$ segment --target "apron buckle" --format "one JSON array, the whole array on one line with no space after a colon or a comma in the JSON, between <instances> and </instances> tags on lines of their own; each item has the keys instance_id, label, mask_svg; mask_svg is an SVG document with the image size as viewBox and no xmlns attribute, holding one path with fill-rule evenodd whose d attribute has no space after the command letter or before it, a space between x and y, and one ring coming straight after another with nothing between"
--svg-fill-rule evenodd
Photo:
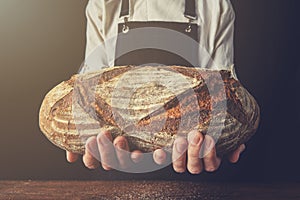
<instances>
[{"instance_id":1,"label":"apron buckle","mask_svg":"<svg viewBox=\"0 0 300 200\"><path fill-rule=\"evenodd\" d=\"M191 24L192 20L190 18L189 21L188 26L185 30L185 32L190 33L192 31Z\"/></svg>"},{"instance_id":2,"label":"apron buckle","mask_svg":"<svg viewBox=\"0 0 300 200\"><path fill-rule=\"evenodd\" d=\"M124 23L122 31L124 33L128 33L130 28L129 27L127 24L128 20L128 17L124 17Z\"/></svg>"}]
</instances>

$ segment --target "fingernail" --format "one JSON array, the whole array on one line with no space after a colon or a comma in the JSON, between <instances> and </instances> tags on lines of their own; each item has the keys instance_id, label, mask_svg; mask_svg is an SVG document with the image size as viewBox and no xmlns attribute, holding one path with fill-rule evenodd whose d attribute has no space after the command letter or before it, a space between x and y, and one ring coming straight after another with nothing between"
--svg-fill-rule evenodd
<instances>
[{"instance_id":1,"label":"fingernail","mask_svg":"<svg viewBox=\"0 0 300 200\"><path fill-rule=\"evenodd\" d=\"M176 143L175 145L177 152L182 152L186 151L187 147L187 145L183 143Z\"/></svg>"},{"instance_id":2,"label":"fingernail","mask_svg":"<svg viewBox=\"0 0 300 200\"><path fill-rule=\"evenodd\" d=\"M116 143L115 147L116 146L121 149L125 149L126 148L126 144L125 141L120 141L117 143Z\"/></svg>"},{"instance_id":3,"label":"fingernail","mask_svg":"<svg viewBox=\"0 0 300 200\"><path fill-rule=\"evenodd\" d=\"M199 132L197 131L193 131L191 132L190 133L189 138L189 142L193 145L198 145L199 144L201 137L200 139Z\"/></svg>"},{"instance_id":4,"label":"fingernail","mask_svg":"<svg viewBox=\"0 0 300 200\"><path fill-rule=\"evenodd\" d=\"M240 148L240 153L244 152L245 150L245 146L243 144Z\"/></svg>"},{"instance_id":5,"label":"fingernail","mask_svg":"<svg viewBox=\"0 0 300 200\"><path fill-rule=\"evenodd\" d=\"M198 133L195 133L193 136L191 143L194 145L198 145L200 141L200 137Z\"/></svg>"},{"instance_id":6,"label":"fingernail","mask_svg":"<svg viewBox=\"0 0 300 200\"><path fill-rule=\"evenodd\" d=\"M110 141L105 133L101 133L98 137L98 142L103 145L108 145Z\"/></svg>"},{"instance_id":7,"label":"fingernail","mask_svg":"<svg viewBox=\"0 0 300 200\"><path fill-rule=\"evenodd\" d=\"M164 161L165 157L165 154L161 152L155 152L155 155L154 155L156 159L160 161Z\"/></svg>"},{"instance_id":8,"label":"fingernail","mask_svg":"<svg viewBox=\"0 0 300 200\"><path fill-rule=\"evenodd\" d=\"M155 157L156 159L161 160L163 159L163 156L158 154L157 152L155 155Z\"/></svg>"},{"instance_id":9,"label":"fingernail","mask_svg":"<svg viewBox=\"0 0 300 200\"><path fill-rule=\"evenodd\" d=\"M131 157L131 158L134 163L138 163L142 158L142 157L136 154L132 154Z\"/></svg>"}]
</instances>

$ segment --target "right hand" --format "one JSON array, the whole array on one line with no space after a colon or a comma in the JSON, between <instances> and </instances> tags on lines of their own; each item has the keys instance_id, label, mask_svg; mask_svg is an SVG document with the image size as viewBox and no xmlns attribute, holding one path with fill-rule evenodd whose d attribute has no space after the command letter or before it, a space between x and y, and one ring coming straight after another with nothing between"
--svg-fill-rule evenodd
<instances>
[{"instance_id":1,"label":"right hand","mask_svg":"<svg viewBox=\"0 0 300 200\"><path fill-rule=\"evenodd\" d=\"M108 131L104 131L99 133L97 137L95 136L88 139L85 146L85 153L83 156L83 162L86 167L90 169L97 169L101 164L104 170L119 169L126 169L130 168L133 164L138 163L142 160L143 156L142 152L138 150L133 151L129 153L129 146L127 141L125 137L121 136L116 137L112 142L112 135ZM72 153L67 151L66 156L68 162L72 163L77 161L79 157L79 154Z\"/></svg>"}]
</instances>

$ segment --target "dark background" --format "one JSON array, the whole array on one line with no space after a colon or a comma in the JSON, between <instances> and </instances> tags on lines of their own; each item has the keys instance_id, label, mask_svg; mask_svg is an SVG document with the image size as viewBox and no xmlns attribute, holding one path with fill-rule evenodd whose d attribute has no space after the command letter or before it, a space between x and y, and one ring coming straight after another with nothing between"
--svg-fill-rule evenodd
<instances>
[{"instance_id":1,"label":"dark background","mask_svg":"<svg viewBox=\"0 0 300 200\"><path fill-rule=\"evenodd\" d=\"M212 174L204 173L200 175L194 176L188 174L178 175L169 168L156 172L145 174L127 174L119 172L105 172L100 169L93 171L86 169L80 161L75 164L67 164L64 152L53 145L43 136L38 126L38 115L39 107L44 96L52 87L76 73L84 59L85 39L85 7L88 0L1 0L0 5L0 96L0 121L1 125L0 140L0 179L94 179L98 180L107 179L154 179L215 180L262 181L266 182L275 181L300 181L300 169L299 152L300 133L299 128L300 120L299 91L300 87L299 52L299 16L298 12L299 4L297 0L251 0L246 1L232 0L236 13L235 44L235 60L238 77L244 85L256 98L261 108L261 122L258 132L247 144L247 148L238 164L234 165L230 164L225 160L219 170Z\"/></svg>"}]
</instances>

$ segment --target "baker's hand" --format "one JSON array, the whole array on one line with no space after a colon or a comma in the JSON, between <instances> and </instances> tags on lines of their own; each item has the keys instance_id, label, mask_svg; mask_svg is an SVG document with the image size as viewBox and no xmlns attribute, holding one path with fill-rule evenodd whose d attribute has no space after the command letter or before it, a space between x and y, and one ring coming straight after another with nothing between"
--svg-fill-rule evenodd
<instances>
[{"instance_id":1,"label":"baker's hand","mask_svg":"<svg viewBox=\"0 0 300 200\"><path fill-rule=\"evenodd\" d=\"M173 166L174 170L179 173L182 173L186 171L186 169L193 174L199 174L204 170L208 172L212 172L217 170L220 166L221 160L216 154L215 143L212 137L208 135L204 137L199 131L193 131L189 133L187 141L185 138L177 138L174 143L172 156ZM233 163L237 162L241 153L246 149L243 143L241 146L228 156L229 161ZM154 152L154 159L157 164L162 164L165 162L166 154L163 150L159 149Z\"/></svg>"},{"instance_id":2,"label":"baker's hand","mask_svg":"<svg viewBox=\"0 0 300 200\"><path fill-rule=\"evenodd\" d=\"M188 137L188 141L184 138L177 138L174 143L172 156L173 166L174 170L179 173L185 172L187 168L189 172L193 174L199 174L204 170L211 172L217 170L221 163L221 159L217 157L214 140L210 136L206 135L205 138L199 131L192 131ZM112 143L112 136L108 131L104 131L96 137L92 137L87 140L85 153L83 157L83 161L86 167L90 169L98 168L101 164L105 170L118 169L124 169L129 168L132 164L140 162L143 157L142 152L137 150L130 153L127 140L121 136L117 137ZM153 160L160 165L165 164L167 155L163 149L156 149L153 154ZM245 150L245 146L244 144L228 156L229 161L233 163L237 162L241 153ZM78 159L79 155L73 153L67 152L67 160L72 163ZM101 157L101 163L99 163Z\"/></svg>"},{"instance_id":3,"label":"baker's hand","mask_svg":"<svg viewBox=\"0 0 300 200\"><path fill-rule=\"evenodd\" d=\"M125 137L119 136L112 141L112 135L107 131L103 131L96 137L90 137L87 141L85 147L85 153L83 156L83 161L86 167L90 169L95 169L102 165L103 169L107 170L116 169L126 169L133 165L134 163L138 163L144 157L141 151L136 150L132 152L129 152L129 148L128 143ZM79 155L67 151L66 156L67 160L72 163L79 159Z\"/></svg>"}]
</instances>

